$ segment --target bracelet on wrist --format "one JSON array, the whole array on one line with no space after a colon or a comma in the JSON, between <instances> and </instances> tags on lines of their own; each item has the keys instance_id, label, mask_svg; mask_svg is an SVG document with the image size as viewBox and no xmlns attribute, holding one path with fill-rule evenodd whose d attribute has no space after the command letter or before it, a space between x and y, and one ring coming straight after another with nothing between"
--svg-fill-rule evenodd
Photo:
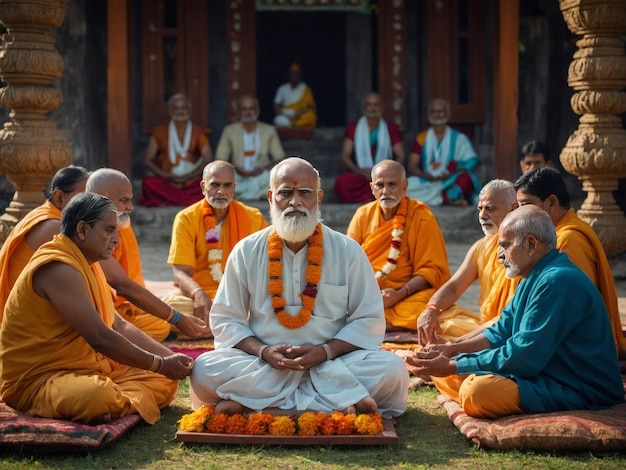
<instances>
[{"instance_id":1,"label":"bracelet on wrist","mask_svg":"<svg viewBox=\"0 0 626 470\"><path fill-rule=\"evenodd\" d=\"M431 309L436 311L438 313L442 311L442 310L438 308L436 304L430 303L431 304L427 304L423 309L423 310L427 310Z\"/></svg>"},{"instance_id":2,"label":"bracelet on wrist","mask_svg":"<svg viewBox=\"0 0 626 470\"><path fill-rule=\"evenodd\" d=\"M324 350L326 352L327 360L331 360L335 358L334 357L331 347L326 343L324 343L320 345Z\"/></svg>"},{"instance_id":3,"label":"bracelet on wrist","mask_svg":"<svg viewBox=\"0 0 626 470\"><path fill-rule=\"evenodd\" d=\"M174 313L170 321L168 322L171 323L172 325L176 325L179 322L181 317L181 313L179 311L175 310L174 309Z\"/></svg>"},{"instance_id":4,"label":"bracelet on wrist","mask_svg":"<svg viewBox=\"0 0 626 470\"><path fill-rule=\"evenodd\" d=\"M153 354L152 363L150 367L148 369L149 371L154 372L157 370L158 364L158 357L160 357L155 354Z\"/></svg>"},{"instance_id":5,"label":"bracelet on wrist","mask_svg":"<svg viewBox=\"0 0 626 470\"><path fill-rule=\"evenodd\" d=\"M193 300L195 298L195 294L200 291L203 290L202 287L198 286L191 291L190 296Z\"/></svg>"},{"instance_id":6,"label":"bracelet on wrist","mask_svg":"<svg viewBox=\"0 0 626 470\"><path fill-rule=\"evenodd\" d=\"M162 370L164 366L164 358L160 356L156 356L158 364L156 370L153 372L158 373L160 373Z\"/></svg>"},{"instance_id":7,"label":"bracelet on wrist","mask_svg":"<svg viewBox=\"0 0 626 470\"><path fill-rule=\"evenodd\" d=\"M406 291L406 297L409 297L411 295L411 291L409 286L407 282L403 287Z\"/></svg>"},{"instance_id":8,"label":"bracelet on wrist","mask_svg":"<svg viewBox=\"0 0 626 470\"><path fill-rule=\"evenodd\" d=\"M265 362L263 358L263 354L265 351L269 346L268 345L264 345L262 346L261 346L258 352L258 357L261 361Z\"/></svg>"},{"instance_id":9,"label":"bracelet on wrist","mask_svg":"<svg viewBox=\"0 0 626 470\"><path fill-rule=\"evenodd\" d=\"M173 307L170 307L170 312L168 316L165 320L166 322L170 323L175 314L175 311Z\"/></svg>"}]
</instances>

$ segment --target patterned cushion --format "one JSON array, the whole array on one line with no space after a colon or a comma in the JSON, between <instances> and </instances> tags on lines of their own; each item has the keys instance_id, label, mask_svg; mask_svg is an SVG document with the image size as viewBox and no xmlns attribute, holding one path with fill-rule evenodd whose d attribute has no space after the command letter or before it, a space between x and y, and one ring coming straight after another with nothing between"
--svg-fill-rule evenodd
<instances>
[{"instance_id":1,"label":"patterned cushion","mask_svg":"<svg viewBox=\"0 0 626 470\"><path fill-rule=\"evenodd\" d=\"M51 450L57 447L65 451L73 449L78 450L91 450L109 445L117 440L121 436L136 425L142 420L140 416L136 414L113 420L106 424L91 426L67 421L32 417L21 413L13 409L4 403L0 402L0 447L14 446L47 449Z\"/></svg>"},{"instance_id":2,"label":"patterned cushion","mask_svg":"<svg viewBox=\"0 0 626 470\"><path fill-rule=\"evenodd\" d=\"M626 403L615 405L607 409L597 410L581 410L534 414L514 415L492 420L469 417L457 403L444 395L439 395L438 400L442 405L451 421L459 430L464 435L478 447L503 450L510 449L530 449L548 451L612 451L626 449Z\"/></svg>"}]
</instances>

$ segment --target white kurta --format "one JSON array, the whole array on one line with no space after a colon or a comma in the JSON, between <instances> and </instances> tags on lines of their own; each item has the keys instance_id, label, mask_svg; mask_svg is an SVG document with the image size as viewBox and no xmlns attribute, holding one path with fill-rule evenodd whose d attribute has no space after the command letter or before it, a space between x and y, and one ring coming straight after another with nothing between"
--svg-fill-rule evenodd
<instances>
[{"instance_id":1,"label":"white kurta","mask_svg":"<svg viewBox=\"0 0 626 470\"><path fill-rule=\"evenodd\" d=\"M371 265L360 246L354 240L323 226L324 252L321 278L311 321L299 329L286 329L276 319L268 290L269 279L267 247L271 226L240 241L231 253L211 311L210 322L215 338L215 350L201 355L195 362L190 381L194 407L224 399L233 400L255 411L270 407L327 412L344 409L370 395L374 399L384 417L397 416L405 411L408 392L408 373L402 360L397 355L378 349L384 337L385 325L383 304ZM361 349L322 363L307 371L277 370L258 358L235 348L236 343L254 335L266 344L322 344L334 338L353 344ZM307 246L295 254L283 246L283 293L289 314L296 315L302 305L300 295L306 283Z\"/></svg>"}]
</instances>

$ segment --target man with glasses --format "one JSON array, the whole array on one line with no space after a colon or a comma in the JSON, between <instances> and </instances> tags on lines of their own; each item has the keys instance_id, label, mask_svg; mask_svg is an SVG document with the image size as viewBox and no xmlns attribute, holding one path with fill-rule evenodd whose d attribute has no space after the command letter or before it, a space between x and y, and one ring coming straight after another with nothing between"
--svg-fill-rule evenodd
<instances>
[{"instance_id":1,"label":"man with glasses","mask_svg":"<svg viewBox=\"0 0 626 470\"><path fill-rule=\"evenodd\" d=\"M451 116L450 105L445 99L434 99L429 103L428 112L428 120L431 125L429 129L420 133L416 138L408 162L407 169L410 176L407 195L430 205L438 205L447 204L459 206L464 206L476 203L481 185L479 180L474 173L474 169L479 162L479 158L466 135L454 129L447 125Z\"/></svg>"},{"instance_id":2,"label":"man with glasses","mask_svg":"<svg viewBox=\"0 0 626 470\"><path fill-rule=\"evenodd\" d=\"M260 110L257 98L249 95L243 95L238 101L239 122L232 123L224 128L216 152L216 159L227 161L235 167L236 189L235 197L242 200L257 200L265 197L269 184L269 171L274 164L284 158L284 151L277 133L272 125L257 121Z\"/></svg>"}]
</instances>

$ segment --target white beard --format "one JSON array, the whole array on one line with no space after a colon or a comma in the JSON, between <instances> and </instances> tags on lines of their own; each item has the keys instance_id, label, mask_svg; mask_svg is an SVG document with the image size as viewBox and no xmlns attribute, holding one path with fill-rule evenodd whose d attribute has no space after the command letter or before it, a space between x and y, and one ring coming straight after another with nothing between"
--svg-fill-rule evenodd
<instances>
[{"instance_id":1,"label":"white beard","mask_svg":"<svg viewBox=\"0 0 626 470\"><path fill-rule=\"evenodd\" d=\"M505 264L503 263L505 267L505 274L508 279L513 279L519 276L520 274L520 270L519 265L511 261L509 261Z\"/></svg>"},{"instance_id":2,"label":"white beard","mask_svg":"<svg viewBox=\"0 0 626 470\"><path fill-rule=\"evenodd\" d=\"M431 125L433 126L446 124L448 121L448 119L446 118L429 118L428 120Z\"/></svg>"},{"instance_id":3,"label":"white beard","mask_svg":"<svg viewBox=\"0 0 626 470\"><path fill-rule=\"evenodd\" d=\"M493 224L493 221L490 219L484 222L491 222L491 225L484 226L481 222L481 228L484 234L487 235L492 235L498 233L498 227Z\"/></svg>"},{"instance_id":4,"label":"white beard","mask_svg":"<svg viewBox=\"0 0 626 470\"><path fill-rule=\"evenodd\" d=\"M119 212L117 216L117 220L119 227L125 228L126 227L130 226L131 221L130 217L130 213L125 211L123 212Z\"/></svg>"},{"instance_id":5,"label":"white beard","mask_svg":"<svg viewBox=\"0 0 626 470\"><path fill-rule=\"evenodd\" d=\"M314 232L319 220L319 207L317 204L311 212L305 208L297 209L293 207L289 207L282 212L273 202L270 208L270 215L273 227L279 236L285 241L295 243L301 242L307 240ZM295 212L307 215L291 216L286 215Z\"/></svg>"}]
</instances>

